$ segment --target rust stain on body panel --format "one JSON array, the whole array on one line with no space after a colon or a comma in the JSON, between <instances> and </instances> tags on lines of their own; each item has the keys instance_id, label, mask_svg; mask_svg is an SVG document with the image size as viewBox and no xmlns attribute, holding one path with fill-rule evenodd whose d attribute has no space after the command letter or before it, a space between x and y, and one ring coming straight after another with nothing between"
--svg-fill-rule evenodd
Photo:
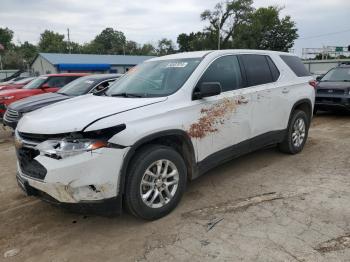
<instances>
[{"instance_id":1,"label":"rust stain on body panel","mask_svg":"<svg viewBox=\"0 0 350 262\"><path fill-rule=\"evenodd\" d=\"M219 102L214 104L210 107L201 109L201 116L198 121L192 124L187 132L188 132L189 136L193 138L201 139L207 136L208 134L218 132L220 126L224 124L231 116L231 115L236 109L237 105L243 104L240 99L233 99L225 98Z\"/></svg>"}]
</instances>

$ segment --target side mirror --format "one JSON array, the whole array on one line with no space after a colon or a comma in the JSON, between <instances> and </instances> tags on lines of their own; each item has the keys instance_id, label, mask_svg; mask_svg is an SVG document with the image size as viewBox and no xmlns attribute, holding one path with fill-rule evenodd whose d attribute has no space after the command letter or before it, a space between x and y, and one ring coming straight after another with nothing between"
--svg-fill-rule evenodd
<instances>
[{"instance_id":1,"label":"side mirror","mask_svg":"<svg viewBox=\"0 0 350 262\"><path fill-rule=\"evenodd\" d=\"M201 84L196 87L193 95L193 99L201 99L207 97L215 96L220 94L222 90L221 85L219 82L202 82Z\"/></svg>"},{"instance_id":2,"label":"side mirror","mask_svg":"<svg viewBox=\"0 0 350 262\"><path fill-rule=\"evenodd\" d=\"M321 75L316 77L316 81L320 82L324 75Z\"/></svg>"},{"instance_id":3,"label":"side mirror","mask_svg":"<svg viewBox=\"0 0 350 262\"><path fill-rule=\"evenodd\" d=\"M51 87L46 83L42 85L41 88L42 89L47 89Z\"/></svg>"}]
</instances>

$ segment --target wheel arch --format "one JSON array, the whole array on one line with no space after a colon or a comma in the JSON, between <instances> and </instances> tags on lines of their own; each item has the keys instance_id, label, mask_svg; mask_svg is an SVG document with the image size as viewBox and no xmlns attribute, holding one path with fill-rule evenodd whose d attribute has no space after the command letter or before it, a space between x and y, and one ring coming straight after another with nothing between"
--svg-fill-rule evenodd
<instances>
[{"instance_id":1,"label":"wheel arch","mask_svg":"<svg viewBox=\"0 0 350 262\"><path fill-rule=\"evenodd\" d=\"M292 115L294 111L299 109L300 110L304 111L307 115L310 121L311 121L313 113L312 103L310 99L302 99L298 101L293 105L293 106L290 112L288 124L289 125Z\"/></svg>"},{"instance_id":2,"label":"wheel arch","mask_svg":"<svg viewBox=\"0 0 350 262\"><path fill-rule=\"evenodd\" d=\"M147 146L147 145L158 144L172 147L183 156L187 169L187 175L189 180L192 180L192 178L196 177L197 170L194 146L191 139L185 131L176 129L171 130L167 130L158 132L147 136L142 138L132 145L130 149L127 153L124 159L122 167L120 171L120 175L119 190L120 194L124 194L125 186L127 175L128 170L131 162L139 150Z\"/></svg>"}]
</instances>

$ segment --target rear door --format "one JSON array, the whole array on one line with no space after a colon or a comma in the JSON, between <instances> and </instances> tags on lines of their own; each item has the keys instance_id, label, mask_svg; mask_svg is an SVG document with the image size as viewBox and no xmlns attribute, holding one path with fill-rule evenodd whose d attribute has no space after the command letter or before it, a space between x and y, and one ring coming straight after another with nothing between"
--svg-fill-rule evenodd
<instances>
[{"instance_id":1,"label":"rear door","mask_svg":"<svg viewBox=\"0 0 350 262\"><path fill-rule=\"evenodd\" d=\"M251 128L252 133L252 137L262 136L261 139L263 143L264 138L263 136L272 131L281 130L281 120L284 116L282 98L282 94L276 84L276 82L281 74L272 60L268 55L252 54L245 54L240 56L240 60L244 66L246 79L247 79L247 85L252 91L252 99L253 105L251 118L252 122Z\"/></svg>"}]
</instances>

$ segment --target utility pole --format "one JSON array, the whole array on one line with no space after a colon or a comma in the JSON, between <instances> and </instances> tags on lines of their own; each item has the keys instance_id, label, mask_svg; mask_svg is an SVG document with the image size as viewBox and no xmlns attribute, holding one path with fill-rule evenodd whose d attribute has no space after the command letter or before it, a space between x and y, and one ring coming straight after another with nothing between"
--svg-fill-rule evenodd
<instances>
[{"instance_id":1,"label":"utility pole","mask_svg":"<svg viewBox=\"0 0 350 262\"><path fill-rule=\"evenodd\" d=\"M220 50L220 46L221 36L221 27L220 29L221 25L221 18L222 20L221 16L219 19L218 28L218 50Z\"/></svg>"},{"instance_id":2,"label":"utility pole","mask_svg":"<svg viewBox=\"0 0 350 262\"><path fill-rule=\"evenodd\" d=\"M70 38L70 32L68 27L67 29L68 43L68 49L70 55L71 53Z\"/></svg>"}]
</instances>

